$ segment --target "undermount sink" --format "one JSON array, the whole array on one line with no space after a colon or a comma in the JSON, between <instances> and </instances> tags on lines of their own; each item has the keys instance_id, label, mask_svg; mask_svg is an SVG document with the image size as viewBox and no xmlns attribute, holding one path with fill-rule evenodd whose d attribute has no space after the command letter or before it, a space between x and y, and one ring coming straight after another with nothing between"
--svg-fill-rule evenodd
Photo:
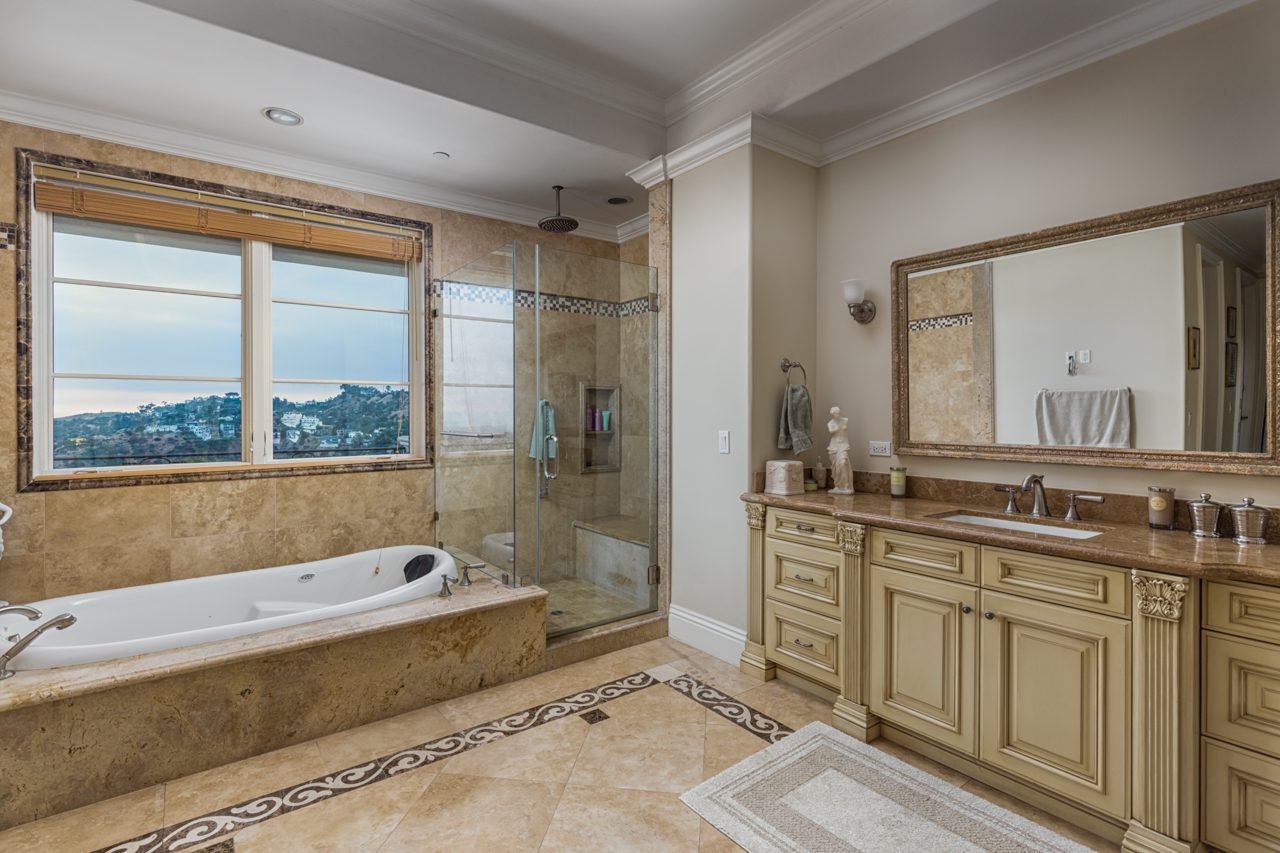
<instances>
[{"instance_id":1,"label":"undermount sink","mask_svg":"<svg viewBox=\"0 0 1280 853\"><path fill-rule=\"evenodd\" d=\"M1081 540L1094 538L1101 535L1103 531L1075 528L1011 519L958 513L949 515L935 516L940 520L972 525L1013 531Z\"/></svg>"}]
</instances>

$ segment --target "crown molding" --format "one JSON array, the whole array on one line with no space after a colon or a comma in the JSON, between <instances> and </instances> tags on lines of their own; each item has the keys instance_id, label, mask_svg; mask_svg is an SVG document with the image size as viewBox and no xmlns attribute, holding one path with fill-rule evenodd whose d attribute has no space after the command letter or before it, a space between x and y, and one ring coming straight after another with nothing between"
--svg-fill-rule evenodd
<instances>
[{"instance_id":1,"label":"crown molding","mask_svg":"<svg viewBox=\"0 0 1280 853\"><path fill-rule=\"evenodd\" d=\"M822 141L818 165L826 165L1108 57L1248 4L1254 0L1151 0L1145 4L913 102L883 114Z\"/></svg>"},{"instance_id":2,"label":"crown molding","mask_svg":"<svg viewBox=\"0 0 1280 853\"><path fill-rule=\"evenodd\" d=\"M801 51L831 32L849 24L890 0L823 0L785 23L722 63L700 78L683 87L666 100L666 124L670 126L690 115L731 90L743 84L794 54Z\"/></svg>"},{"instance_id":3,"label":"crown molding","mask_svg":"<svg viewBox=\"0 0 1280 853\"><path fill-rule=\"evenodd\" d=\"M700 166L739 147L750 144L758 145L811 166L818 166L821 149L820 144L810 137L758 114L748 113L671 152L663 158L657 158L628 174L648 187L637 174L653 180L657 173L655 164L664 159L665 173L662 179L670 179Z\"/></svg>"},{"instance_id":4,"label":"crown molding","mask_svg":"<svg viewBox=\"0 0 1280 853\"><path fill-rule=\"evenodd\" d=\"M621 224L617 228L617 242L621 243L647 233L649 229L649 217L647 212Z\"/></svg>"},{"instance_id":5,"label":"crown molding","mask_svg":"<svg viewBox=\"0 0 1280 853\"><path fill-rule=\"evenodd\" d=\"M325 4L369 21L407 33L424 42L452 51L461 53L509 72L560 90L572 93L648 121L664 126L666 109L664 100L621 82L569 63L558 61L509 41L470 27L449 15L412 0L320 0Z\"/></svg>"},{"instance_id":6,"label":"crown molding","mask_svg":"<svg viewBox=\"0 0 1280 853\"><path fill-rule=\"evenodd\" d=\"M645 190L650 190L668 179L667 168L667 155L660 155L638 167L627 172L627 176L642 186Z\"/></svg>"},{"instance_id":7,"label":"crown molding","mask_svg":"<svg viewBox=\"0 0 1280 853\"><path fill-rule=\"evenodd\" d=\"M499 200L485 196L456 191L404 178L343 166L212 137L197 135L0 90L0 120L85 136L139 148L246 169L352 191L371 194L532 227L548 213L543 209ZM580 218L579 235L614 243L619 242L620 226Z\"/></svg>"}]
</instances>

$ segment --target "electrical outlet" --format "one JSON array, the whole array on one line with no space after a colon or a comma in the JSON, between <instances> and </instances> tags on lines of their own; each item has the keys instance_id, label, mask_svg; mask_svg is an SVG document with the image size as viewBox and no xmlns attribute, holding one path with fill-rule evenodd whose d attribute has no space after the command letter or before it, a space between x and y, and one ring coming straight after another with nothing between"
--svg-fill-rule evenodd
<instances>
[{"instance_id":1,"label":"electrical outlet","mask_svg":"<svg viewBox=\"0 0 1280 853\"><path fill-rule=\"evenodd\" d=\"M887 441L869 441L869 456L887 457L892 455L891 448L891 442Z\"/></svg>"},{"instance_id":2,"label":"electrical outlet","mask_svg":"<svg viewBox=\"0 0 1280 853\"><path fill-rule=\"evenodd\" d=\"M718 452L721 454L730 454L730 432L727 430L721 430L718 434Z\"/></svg>"}]
</instances>

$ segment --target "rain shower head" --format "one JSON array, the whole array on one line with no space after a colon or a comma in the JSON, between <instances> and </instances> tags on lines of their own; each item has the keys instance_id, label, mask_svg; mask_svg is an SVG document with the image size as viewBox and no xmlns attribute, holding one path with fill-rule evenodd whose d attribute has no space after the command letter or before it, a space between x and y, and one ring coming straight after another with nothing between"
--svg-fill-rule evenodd
<instances>
[{"instance_id":1,"label":"rain shower head","mask_svg":"<svg viewBox=\"0 0 1280 853\"><path fill-rule=\"evenodd\" d=\"M556 194L556 213L540 220L538 224L539 228L545 231L555 233L565 233L577 230L580 225L576 219L561 214L560 194L564 187L557 185L553 187Z\"/></svg>"}]
</instances>

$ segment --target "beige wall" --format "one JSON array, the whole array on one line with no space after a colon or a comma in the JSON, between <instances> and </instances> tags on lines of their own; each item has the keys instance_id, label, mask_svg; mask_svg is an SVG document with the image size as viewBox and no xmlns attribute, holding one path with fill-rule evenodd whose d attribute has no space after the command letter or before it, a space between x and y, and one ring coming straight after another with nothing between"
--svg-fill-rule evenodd
<instances>
[{"instance_id":1,"label":"beige wall","mask_svg":"<svg viewBox=\"0 0 1280 853\"><path fill-rule=\"evenodd\" d=\"M893 460L867 457L866 441L891 437L889 270L893 260L1280 177L1275 141L1280 135L1280 112L1273 107L1280 80L1280 57L1273 40L1280 27L1280 3L1262 1L1110 58L822 168L819 175L818 306L816 317L821 408L835 403L849 408L855 467L884 473ZM1280 479L1037 464L1051 486L1138 494L1156 482L1177 487L1184 496L1208 490L1225 499L1250 494L1263 503L1280 504ZM957 479L1009 482L1031 471L1029 464L919 458L904 459L912 473ZM872 325L861 328L840 310L839 280L862 276L882 313ZM733 500L727 488L719 499Z\"/></svg>"},{"instance_id":2,"label":"beige wall","mask_svg":"<svg viewBox=\"0 0 1280 853\"><path fill-rule=\"evenodd\" d=\"M672 607L683 607L735 626L745 626L747 594L743 570L747 563L744 515L736 497L748 483L750 472L750 241L750 148L741 147L674 179L671 189L672 315L671 350L671 541ZM717 454L717 431L731 430L733 451L728 455Z\"/></svg>"},{"instance_id":3,"label":"beige wall","mask_svg":"<svg viewBox=\"0 0 1280 853\"><path fill-rule=\"evenodd\" d=\"M784 357L803 364L806 371L793 370L792 379L798 384L807 376L811 392L816 388L819 374L814 336L817 212L817 170L767 149L751 145L751 256L751 413L750 470L762 470L767 459L797 459L793 451L777 449L781 403L787 380L779 366ZM820 455L826 457L826 409L814 409L814 449L802 455L806 466Z\"/></svg>"},{"instance_id":4,"label":"beige wall","mask_svg":"<svg viewBox=\"0 0 1280 853\"><path fill-rule=\"evenodd\" d=\"M433 542L434 470L301 476L255 480L16 494L15 432L0 429L0 501L14 505L15 517L5 530L6 551L0 565L0 598L20 601L114 587L297 562L391 544ZM0 221L15 222L15 147L29 148L426 221L434 226L433 276L455 268L508 240L524 238L599 257L617 259L618 245L571 235L547 235L534 228L167 155L61 133L0 122ZM0 251L0 424L15 424L15 251Z\"/></svg>"}]
</instances>

